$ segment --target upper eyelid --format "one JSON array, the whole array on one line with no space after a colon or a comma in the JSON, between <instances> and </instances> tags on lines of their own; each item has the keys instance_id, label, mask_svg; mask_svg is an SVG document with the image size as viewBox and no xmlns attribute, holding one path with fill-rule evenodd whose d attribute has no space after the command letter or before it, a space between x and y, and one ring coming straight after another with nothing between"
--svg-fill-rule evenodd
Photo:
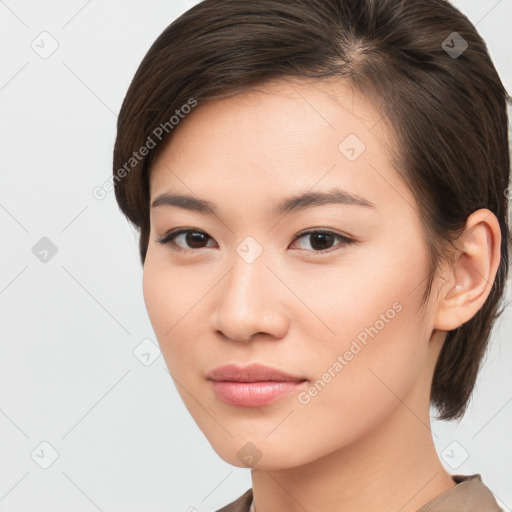
<instances>
[{"instance_id":1,"label":"upper eyelid","mask_svg":"<svg viewBox=\"0 0 512 512\"><path fill-rule=\"evenodd\" d=\"M351 235L340 233L327 228L307 228L309 229L300 232L293 238L295 239L310 234L319 232L324 233L333 234L341 237L348 238L353 238ZM171 235L177 236L184 233L193 232L204 234L208 237L214 239L208 233L200 229L192 228L176 228L165 233L158 239L163 239Z\"/></svg>"}]
</instances>

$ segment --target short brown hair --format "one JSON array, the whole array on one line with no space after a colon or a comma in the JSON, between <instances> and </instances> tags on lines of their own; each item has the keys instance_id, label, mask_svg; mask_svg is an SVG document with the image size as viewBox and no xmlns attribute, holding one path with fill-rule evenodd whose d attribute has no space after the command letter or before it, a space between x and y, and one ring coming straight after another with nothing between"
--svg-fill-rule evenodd
<instances>
[{"instance_id":1,"label":"short brown hair","mask_svg":"<svg viewBox=\"0 0 512 512\"><path fill-rule=\"evenodd\" d=\"M452 243L473 211L486 207L497 216L502 234L501 261L488 298L474 317L447 335L435 369L431 391L431 403L437 407L441 419L459 419L465 413L495 320L503 311L498 309L508 274L509 229L507 191L510 167L506 105L510 100L487 51L486 45L469 20L445 0L206 0L191 8L168 26L149 49L130 84L119 115L113 162L115 193L120 210L140 231L140 258L144 265L149 237L149 178L152 160L172 134L173 124L170 120L185 104L197 104L246 91L271 80L289 77L346 79L373 102L395 137L397 149L394 165L415 196L421 212L425 238L431 259L431 270L423 299L428 298L440 255L446 254L446 242ZM153 141L158 126L167 128L155 148L133 161L134 151Z\"/></svg>"}]
</instances>

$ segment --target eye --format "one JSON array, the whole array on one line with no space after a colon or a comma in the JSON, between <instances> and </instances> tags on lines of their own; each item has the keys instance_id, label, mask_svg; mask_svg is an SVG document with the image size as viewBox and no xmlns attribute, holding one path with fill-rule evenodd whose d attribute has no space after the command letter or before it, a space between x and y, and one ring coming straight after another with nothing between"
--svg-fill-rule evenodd
<instances>
[{"instance_id":1,"label":"eye","mask_svg":"<svg viewBox=\"0 0 512 512\"><path fill-rule=\"evenodd\" d=\"M206 233L195 229L181 229L169 232L162 237L155 240L161 244L168 244L176 246L175 240L185 234L184 240L191 246L188 248L193 250L189 251L178 246L178 250L182 249L186 252L191 252L195 249L204 248L200 245L210 238Z\"/></svg>"},{"instance_id":2,"label":"eye","mask_svg":"<svg viewBox=\"0 0 512 512\"><path fill-rule=\"evenodd\" d=\"M298 235L293 242L309 236L311 248L317 249L312 252L323 253L332 247L332 244L335 239L342 240L338 245L343 246L350 245L357 242L353 239L331 231L321 230L311 230Z\"/></svg>"},{"instance_id":3,"label":"eye","mask_svg":"<svg viewBox=\"0 0 512 512\"><path fill-rule=\"evenodd\" d=\"M155 240L162 245L169 244L175 247L172 248L186 252L194 252L194 250L205 248L205 244L211 237L202 231L195 229L180 229L170 232ZM333 242L337 239L341 241L338 245L343 246L351 245L357 242L353 239L348 237L331 231L323 230L311 230L300 234L294 239L294 242L303 238L310 237L310 244L313 250L305 249L300 249L316 253L323 253L331 248ZM183 240L189 247L180 247L175 241L184 235Z\"/></svg>"}]
</instances>

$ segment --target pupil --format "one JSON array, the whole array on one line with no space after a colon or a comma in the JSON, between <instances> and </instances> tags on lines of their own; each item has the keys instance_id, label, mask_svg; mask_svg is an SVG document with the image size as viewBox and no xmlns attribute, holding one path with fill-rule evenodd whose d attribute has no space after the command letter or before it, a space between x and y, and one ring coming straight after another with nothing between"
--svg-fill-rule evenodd
<instances>
[{"instance_id":1,"label":"pupil","mask_svg":"<svg viewBox=\"0 0 512 512\"><path fill-rule=\"evenodd\" d=\"M186 237L186 241L189 246L193 248L201 248L201 242L204 242L204 235L200 233L196 232L191 232L193 233L187 233ZM199 243L199 245L196 244Z\"/></svg>"},{"instance_id":2,"label":"pupil","mask_svg":"<svg viewBox=\"0 0 512 512\"><path fill-rule=\"evenodd\" d=\"M327 243L332 242L333 236L333 235L326 233L318 233L316 234L310 235L312 240L311 245L313 248L321 251L326 249L329 248L321 245L325 245L326 239L327 239ZM312 241L320 239L320 246L319 248L317 244Z\"/></svg>"}]
</instances>

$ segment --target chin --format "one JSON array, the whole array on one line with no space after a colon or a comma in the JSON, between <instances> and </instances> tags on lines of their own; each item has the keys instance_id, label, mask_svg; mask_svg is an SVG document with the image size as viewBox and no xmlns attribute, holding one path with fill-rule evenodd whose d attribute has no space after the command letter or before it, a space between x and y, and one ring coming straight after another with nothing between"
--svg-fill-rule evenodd
<instances>
[{"instance_id":1,"label":"chin","mask_svg":"<svg viewBox=\"0 0 512 512\"><path fill-rule=\"evenodd\" d=\"M296 448L290 448L289 444L285 443L276 437L275 444L265 439L264 435L260 439L253 436L251 441L251 437L227 439L222 443L217 443L210 441L213 448L220 458L226 462L236 467L267 470L277 470L286 469L302 465L309 462L308 454L298 452Z\"/></svg>"}]
</instances>

